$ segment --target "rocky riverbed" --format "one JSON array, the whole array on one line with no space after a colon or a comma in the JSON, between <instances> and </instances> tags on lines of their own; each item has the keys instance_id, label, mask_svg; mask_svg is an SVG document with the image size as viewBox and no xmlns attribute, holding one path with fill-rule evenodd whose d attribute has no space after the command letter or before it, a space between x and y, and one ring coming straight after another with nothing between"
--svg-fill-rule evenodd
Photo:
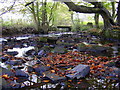
<instances>
[{"instance_id":1,"label":"rocky riverbed","mask_svg":"<svg viewBox=\"0 0 120 90\"><path fill-rule=\"evenodd\" d=\"M2 48L1 58L0 65L0 72L1 70L0 77L1 81L2 79L2 84L0 84L3 90L4 89L12 89L25 88L29 89L31 88L40 89L57 88L61 89L70 88L80 88L93 89L97 88L104 89L104 88L109 89L113 88L115 89L119 89L120 85L120 43L119 41L110 43L103 44L99 42L101 42L101 38L97 36L89 34L90 33L84 32L79 32L75 33L69 32L67 32L62 33L56 33L45 35L29 35L13 37L5 37L0 39L0 41Z\"/></svg>"}]
</instances>

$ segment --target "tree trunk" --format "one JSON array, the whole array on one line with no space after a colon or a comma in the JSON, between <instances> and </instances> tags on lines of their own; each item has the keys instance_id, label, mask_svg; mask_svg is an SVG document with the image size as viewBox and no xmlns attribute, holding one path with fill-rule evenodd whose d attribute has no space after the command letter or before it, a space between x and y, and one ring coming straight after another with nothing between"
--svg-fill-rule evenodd
<instances>
[{"instance_id":1,"label":"tree trunk","mask_svg":"<svg viewBox=\"0 0 120 90\"><path fill-rule=\"evenodd\" d=\"M31 8L31 12L33 15L34 20L35 24L35 28L38 32L39 28L37 17L35 12L35 8L34 3L32 3L32 7L29 8Z\"/></svg>"},{"instance_id":2,"label":"tree trunk","mask_svg":"<svg viewBox=\"0 0 120 90\"><path fill-rule=\"evenodd\" d=\"M115 24L108 10L104 8L101 4L102 3L96 2L91 2L89 3L96 5L94 6L99 6L97 7L88 7L74 4L71 0L71 2L64 2L69 8L70 10L81 13L96 13L101 14L102 18L103 18L104 26L104 30L110 29L109 30L113 27L110 25L115 25Z\"/></svg>"},{"instance_id":3,"label":"tree trunk","mask_svg":"<svg viewBox=\"0 0 120 90\"><path fill-rule=\"evenodd\" d=\"M97 13L96 12L94 17L95 21L95 24L96 28L99 28L99 14Z\"/></svg>"},{"instance_id":4,"label":"tree trunk","mask_svg":"<svg viewBox=\"0 0 120 90\"><path fill-rule=\"evenodd\" d=\"M74 13L72 11L71 14L71 20L73 25L75 25L73 17Z\"/></svg>"},{"instance_id":5,"label":"tree trunk","mask_svg":"<svg viewBox=\"0 0 120 90\"><path fill-rule=\"evenodd\" d=\"M112 28L113 23L112 22L110 17L109 16L109 12L105 10L104 9L101 13L101 15L103 19L104 25L104 29L102 30L111 30Z\"/></svg>"},{"instance_id":6,"label":"tree trunk","mask_svg":"<svg viewBox=\"0 0 120 90\"><path fill-rule=\"evenodd\" d=\"M49 27L47 20L47 11L46 10L47 0L44 0L46 1L42 2L42 33L47 34L48 32L48 25Z\"/></svg>"},{"instance_id":7,"label":"tree trunk","mask_svg":"<svg viewBox=\"0 0 120 90\"><path fill-rule=\"evenodd\" d=\"M36 14L37 22L38 22L37 25L39 31L40 29L40 21L39 8L39 3L37 1L36 4L37 8L36 6L37 11L36 9L37 16Z\"/></svg>"},{"instance_id":8,"label":"tree trunk","mask_svg":"<svg viewBox=\"0 0 120 90\"><path fill-rule=\"evenodd\" d=\"M117 11L117 25L120 26L120 0L119 1Z\"/></svg>"},{"instance_id":9,"label":"tree trunk","mask_svg":"<svg viewBox=\"0 0 120 90\"><path fill-rule=\"evenodd\" d=\"M112 18L115 19L115 2L111 2L112 8Z\"/></svg>"}]
</instances>

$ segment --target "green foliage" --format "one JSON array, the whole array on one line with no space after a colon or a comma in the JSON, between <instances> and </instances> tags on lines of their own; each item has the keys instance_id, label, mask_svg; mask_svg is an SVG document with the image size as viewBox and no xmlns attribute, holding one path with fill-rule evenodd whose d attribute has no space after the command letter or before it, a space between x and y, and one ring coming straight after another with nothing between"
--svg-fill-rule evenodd
<instances>
[{"instance_id":1,"label":"green foliage","mask_svg":"<svg viewBox=\"0 0 120 90\"><path fill-rule=\"evenodd\" d=\"M90 26L84 25L85 26L81 26L80 31L85 31L91 28Z\"/></svg>"}]
</instances>

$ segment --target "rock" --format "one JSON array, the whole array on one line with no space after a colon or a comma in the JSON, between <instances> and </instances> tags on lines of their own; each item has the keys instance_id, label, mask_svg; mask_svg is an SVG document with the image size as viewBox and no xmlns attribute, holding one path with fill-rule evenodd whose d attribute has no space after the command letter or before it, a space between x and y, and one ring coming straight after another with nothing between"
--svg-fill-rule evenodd
<instances>
[{"instance_id":1,"label":"rock","mask_svg":"<svg viewBox=\"0 0 120 90\"><path fill-rule=\"evenodd\" d=\"M98 46L95 45L91 47L86 51L94 52L90 54L96 55L107 56L111 56L112 53L110 51L112 50L108 47Z\"/></svg>"},{"instance_id":2,"label":"rock","mask_svg":"<svg viewBox=\"0 0 120 90\"><path fill-rule=\"evenodd\" d=\"M11 90L12 88L9 82L7 82L4 78L0 78L0 83L1 81L0 86L0 90Z\"/></svg>"},{"instance_id":3,"label":"rock","mask_svg":"<svg viewBox=\"0 0 120 90\"><path fill-rule=\"evenodd\" d=\"M6 53L6 54L14 56L18 54L18 52L16 51L9 51L7 52Z\"/></svg>"},{"instance_id":4,"label":"rock","mask_svg":"<svg viewBox=\"0 0 120 90\"><path fill-rule=\"evenodd\" d=\"M13 89L17 89L21 87L21 84L17 83L13 81L12 80L10 84L12 88Z\"/></svg>"},{"instance_id":5,"label":"rock","mask_svg":"<svg viewBox=\"0 0 120 90\"><path fill-rule=\"evenodd\" d=\"M22 65L23 61L22 63L22 60L9 60L11 61L7 61L4 63L11 65Z\"/></svg>"},{"instance_id":6,"label":"rock","mask_svg":"<svg viewBox=\"0 0 120 90\"><path fill-rule=\"evenodd\" d=\"M27 70L29 73L34 72L35 72L35 69L33 67L29 66L28 65Z\"/></svg>"},{"instance_id":7,"label":"rock","mask_svg":"<svg viewBox=\"0 0 120 90\"><path fill-rule=\"evenodd\" d=\"M10 76L15 76L15 74L11 71L7 69L3 68L0 67L0 71L1 69L0 73L1 71L2 73L1 72L0 75L8 74L6 75Z\"/></svg>"},{"instance_id":8,"label":"rock","mask_svg":"<svg viewBox=\"0 0 120 90\"><path fill-rule=\"evenodd\" d=\"M55 44L58 39L58 37L49 37L47 40L48 43Z\"/></svg>"},{"instance_id":9,"label":"rock","mask_svg":"<svg viewBox=\"0 0 120 90\"><path fill-rule=\"evenodd\" d=\"M52 73L48 71L46 72L44 72L46 78L50 79L52 83L60 82L66 80L66 77L61 77L54 73Z\"/></svg>"},{"instance_id":10,"label":"rock","mask_svg":"<svg viewBox=\"0 0 120 90\"><path fill-rule=\"evenodd\" d=\"M118 80L120 79L120 69L115 67L111 67L112 71L110 73L109 71L109 76L111 76L111 78L109 79Z\"/></svg>"},{"instance_id":11,"label":"rock","mask_svg":"<svg viewBox=\"0 0 120 90\"><path fill-rule=\"evenodd\" d=\"M45 52L44 50L40 50L38 53L39 56L43 56Z\"/></svg>"},{"instance_id":12,"label":"rock","mask_svg":"<svg viewBox=\"0 0 120 90\"><path fill-rule=\"evenodd\" d=\"M84 52L89 48L84 45L86 44L81 43L77 46L77 48L80 52Z\"/></svg>"},{"instance_id":13,"label":"rock","mask_svg":"<svg viewBox=\"0 0 120 90\"><path fill-rule=\"evenodd\" d=\"M53 49L53 53L58 53L62 54L67 52L67 49L63 46L57 46Z\"/></svg>"},{"instance_id":14,"label":"rock","mask_svg":"<svg viewBox=\"0 0 120 90\"><path fill-rule=\"evenodd\" d=\"M106 66L110 67L115 66L115 62L110 62L105 65Z\"/></svg>"},{"instance_id":15,"label":"rock","mask_svg":"<svg viewBox=\"0 0 120 90\"><path fill-rule=\"evenodd\" d=\"M120 60L118 60L115 62L115 66L119 68L120 68Z\"/></svg>"},{"instance_id":16,"label":"rock","mask_svg":"<svg viewBox=\"0 0 120 90\"><path fill-rule=\"evenodd\" d=\"M51 47L46 44L42 47L41 48L38 53L38 54L41 58L41 56L46 56L48 52L49 53L51 51Z\"/></svg>"},{"instance_id":17,"label":"rock","mask_svg":"<svg viewBox=\"0 0 120 90\"><path fill-rule=\"evenodd\" d=\"M23 71L18 69L17 71L16 69L15 76L18 77L24 77L28 78L30 76L28 74Z\"/></svg>"},{"instance_id":18,"label":"rock","mask_svg":"<svg viewBox=\"0 0 120 90\"><path fill-rule=\"evenodd\" d=\"M78 65L69 71L70 72L72 73L65 75L68 77L72 79L77 78L77 79L85 77L90 71L90 67L88 65L84 65L80 64Z\"/></svg>"},{"instance_id":19,"label":"rock","mask_svg":"<svg viewBox=\"0 0 120 90\"><path fill-rule=\"evenodd\" d=\"M16 80L18 83L22 83L28 80L28 78L24 77L18 77L18 79Z\"/></svg>"},{"instance_id":20,"label":"rock","mask_svg":"<svg viewBox=\"0 0 120 90\"><path fill-rule=\"evenodd\" d=\"M23 48L24 46L20 44L17 44L13 47L16 48Z\"/></svg>"},{"instance_id":21,"label":"rock","mask_svg":"<svg viewBox=\"0 0 120 90\"><path fill-rule=\"evenodd\" d=\"M2 61L3 62L7 61L7 60L10 58L6 56L4 57L5 56L1 57L0 58Z\"/></svg>"},{"instance_id":22,"label":"rock","mask_svg":"<svg viewBox=\"0 0 120 90\"><path fill-rule=\"evenodd\" d=\"M43 75L43 71L44 72L50 69L50 68L51 67L40 65L34 67L35 72L39 73L37 74L39 75Z\"/></svg>"},{"instance_id":23,"label":"rock","mask_svg":"<svg viewBox=\"0 0 120 90\"><path fill-rule=\"evenodd\" d=\"M33 55L36 55L37 54L35 50L33 49L29 50L25 53L27 56Z\"/></svg>"},{"instance_id":24,"label":"rock","mask_svg":"<svg viewBox=\"0 0 120 90\"><path fill-rule=\"evenodd\" d=\"M39 37L39 41L42 42L47 42L48 37Z\"/></svg>"},{"instance_id":25,"label":"rock","mask_svg":"<svg viewBox=\"0 0 120 90\"><path fill-rule=\"evenodd\" d=\"M87 26L92 27L93 27L93 23L91 22L89 22L88 21Z\"/></svg>"}]
</instances>

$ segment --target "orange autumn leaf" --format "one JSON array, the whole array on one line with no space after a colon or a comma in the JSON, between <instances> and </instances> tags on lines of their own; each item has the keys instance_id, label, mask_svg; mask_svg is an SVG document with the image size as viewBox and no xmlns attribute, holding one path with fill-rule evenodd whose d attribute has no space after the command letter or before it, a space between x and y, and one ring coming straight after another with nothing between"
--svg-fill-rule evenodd
<instances>
[{"instance_id":1,"label":"orange autumn leaf","mask_svg":"<svg viewBox=\"0 0 120 90\"><path fill-rule=\"evenodd\" d=\"M102 68L103 66L102 65L98 65L98 68Z\"/></svg>"},{"instance_id":2,"label":"orange autumn leaf","mask_svg":"<svg viewBox=\"0 0 120 90\"><path fill-rule=\"evenodd\" d=\"M51 81L49 80L44 80L41 82L45 82L46 83Z\"/></svg>"},{"instance_id":3,"label":"orange autumn leaf","mask_svg":"<svg viewBox=\"0 0 120 90\"><path fill-rule=\"evenodd\" d=\"M70 82L72 82L72 80L67 80Z\"/></svg>"},{"instance_id":4,"label":"orange autumn leaf","mask_svg":"<svg viewBox=\"0 0 120 90\"><path fill-rule=\"evenodd\" d=\"M96 72L93 70L91 70L90 73L94 74Z\"/></svg>"},{"instance_id":5,"label":"orange autumn leaf","mask_svg":"<svg viewBox=\"0 0 120 90\"><path fill-rule=\"evenodd\" d=\"M14 81L15 80L19 79L17 77L13 77Z\"/></svg>"},{"instance_id":6,"label":"orange autumn leaf","mask_svg":"<svg viewBox=\"0 0 120 90\"><path fill-rule=\"evenodd\" d=\"M36 72L32 72L32 74L36 74Z\"/></svg>"},{"instance_id":7,"label":"orange autumn leaf","mask_svg":"<svg viewBox=\"0 0 120 90\"><path fill-rule=\"evenodd\" d=\"M68 87L71 87L69 84Z\"/></svg>"},{"instance_id":8,"label":"orange autumn leaf","mask_svg":"<svg viewBox=\"0 0 120 90\"><path fill-rule=\"evenodd\" d=\"M98 60L98 58L94 58L94 60Z\"/></svg>"},{"instance_id":9,"label":"orange autumn leaf","mask_svg":"<svg viewBox=\"0 0 120 90\"><path fill-rule=\"evenodd\" d=\"M49 64L47 64L47 66L52 66Z\"/></svg>"},{"instance_id":10,"label":"orange autumn leaf","mask_svg":"<svg viewBox=\"0 0 120 90\"><path fill-rule=\"evenodd\" d=\"M77 84L80 84L82 82L77 82Z\"/></svg>"},{"instance_id":11,"label":"orange autumn leaf","mask_svg":"<svg viewBox=\"0 0 120 90\"><path fill-rule=\"evenodd\" d=\"M99 70L102 72L103 72L106 70L104 69Z\"/></svg>"},{"instance_id":12,"label":"orange autumn leaf","mask_svg":"<svg viewBox=\"0 0 120 90\"><path fill-rule=\"evenodd\" d=\"M1 78L9 79L10 78L7 74L5 74L1 76L3 77Z\"/></svg>"},{"instance_id":13,"label":"orange autumn leaf","mask_svg":"<svg viewBox=\"0 0 120 90\"><path fill-rule=\"evenodd\" d=\"M55 73L55 70L51 70L51 73Z\"/></svg>"},{"instance_id":14,"label":"orange autumn leaf","mask_svg":"<svg viewBox=\"0 0 120 90\"><path fill-rule=\"evenodd\" d=\"M110 76L105 77L108 79L109 79L112 77Z\"/></svg>"}]
</instances>

